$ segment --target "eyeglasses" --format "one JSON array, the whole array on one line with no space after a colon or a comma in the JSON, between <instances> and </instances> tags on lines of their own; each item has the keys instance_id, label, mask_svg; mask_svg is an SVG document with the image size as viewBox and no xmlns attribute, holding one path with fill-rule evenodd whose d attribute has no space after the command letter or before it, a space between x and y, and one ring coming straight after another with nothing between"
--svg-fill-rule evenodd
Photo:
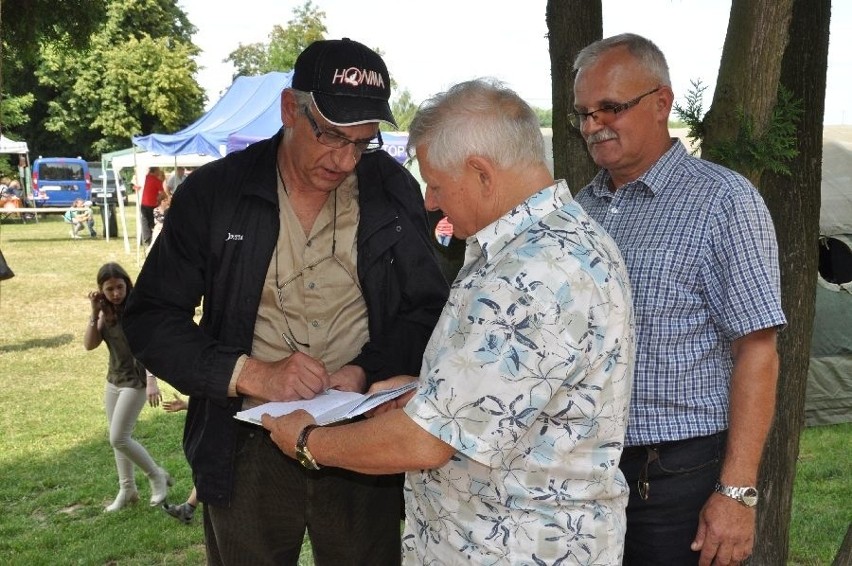
<instances>
[{"instance_id":1,"label":"eyeglasses","mask_svg":"<svg viewBox=\"0 0 852 566\"><path fill-rule=\"evenodd\" d=\"M282 333L282 338L289 349L293 352L307 351L310 347L309 341L301 341L297 339L290 325L285 309L285 292L288 286L318 266L328 261L334 261L346 274L354 283L356 287L360 288L360 282L337 256L333 249L331 254L309 263L284 280L279 282L278 278L277 253L276 248L276 283L279 306L284 316L287 332Z\"/></svg>"},{"instance_id":2,"label":"eyeglasses","mask_svg":"<svg viewBox=\"0 0 852 566\"><path fill-rule=\"evenodd\" d=\"M307 264L293 274L282 281L279 280L278 246L276 242L275 255L275 282L277 290L277 296L279 303L279 307L283 314L287 332L282 333L282 339L292 352L303 352L310 348L310 343L297 340L288 320L285 307L285 291L287 287L308 272L327 261L332 260L340 267L359 290L361 289L360 281L342 261L336 254L336 231L337 209L337 192L335 189L332 225L332 245L330 254Z\"/></svg>"},{"instance_id":3,"label":"eyeglasses","mask_svg":"<svg viewBox=\"0 0 852 566\"><path fill-rule=\"evenodd\" d=\"M601 124L604 117L608 120L617 115L637 105L643 98L660 90L662 87L659 86L626 102L617 104L607 104L596 110L589 112L576 111L568 115L569 121L574 128L581 129L587 118L592 118L595 122Z\"/></svg>"},{"instance_id":4,"label":"eyeglasses","mask_svg":"<svg viewBox=\"0 0 852 566\"><path fill-rule=\"evenodd\" d=\"M383 140L379 131L375 137L368 140L351 140L337 133L327 130L321 129L315 119L310 112L308 108L304 108L304 113L315 135L318 142L328 147L339 149L345 147L350 144L354 145L356 155L373 152L380 149L383 145Z\"/></svg>"}]
</instances>

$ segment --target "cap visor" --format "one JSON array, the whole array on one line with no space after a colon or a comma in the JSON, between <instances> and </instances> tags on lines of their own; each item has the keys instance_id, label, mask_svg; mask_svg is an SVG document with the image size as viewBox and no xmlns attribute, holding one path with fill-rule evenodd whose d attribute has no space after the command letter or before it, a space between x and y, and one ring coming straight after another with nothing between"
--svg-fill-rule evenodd
<instances>
[{"instance_id":1,"label":"cap visor","mask_svg":"<svg viewBox=\"0 0 852 566\"><path fill-rule=\"evenodd\" d=\"M338 126L349 126L379 122L384 122L398 128L387 101L379 99L339 95L330 95L317 92L313 92L312 97L319 111L328 123Z\"/></svg>"}]
</instances>

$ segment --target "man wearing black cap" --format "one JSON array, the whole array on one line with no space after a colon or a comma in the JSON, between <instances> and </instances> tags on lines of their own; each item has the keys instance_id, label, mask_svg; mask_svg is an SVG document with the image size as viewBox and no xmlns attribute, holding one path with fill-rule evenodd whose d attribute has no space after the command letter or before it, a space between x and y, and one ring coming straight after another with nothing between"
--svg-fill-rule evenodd
<instances>
[{"instance_id":1,"label":"man wearing black cap","mask_svg":"<svg viewBox=\"0 0 852 566\"><path fill-rule=\"evenodd\" d=\"M296 564L306 528L317 564L399 564L401 485L399 476L366 476L336 469L309 470L281 453L263 429L234 420L234 413L262 402L311 398L329 388L363 392L374 382L394 375L418 373L426 343L447 298L447 286L433 252L421 194L415 179L380 148L379 121L396 125L389 106L390 80L383 59L362 44L347 39L313 42L297 59L291 86L281 94L282 129L277 135L198 169L183 184L170 209L164 230L145 262L127 307L124 326L135 355L153 372L190 397L183 443L203 507L209 564ZM203 314L198 325L193 321L194 309L203 300Z\"/></svg>"}]
</instances>

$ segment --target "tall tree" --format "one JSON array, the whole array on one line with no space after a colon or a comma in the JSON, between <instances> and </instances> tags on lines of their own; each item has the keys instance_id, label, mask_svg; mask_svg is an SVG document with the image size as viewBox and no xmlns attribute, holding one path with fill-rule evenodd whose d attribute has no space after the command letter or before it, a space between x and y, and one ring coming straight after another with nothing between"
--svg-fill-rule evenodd
<instances>
[{"instance_id":1,"label":"tall tree","mask_svg":"<svg viewBox=\"0 0 852 566\"><path fill-rule=\"evenodd\" d=\"M807 109L798 123L795 137L798 154L791 165L789 175L767 172L762 177L761 190L775 222L780 252L783 308L788 315L788 327L778 336L781 361L776 418L770 434L761 474L762 490L767 504L758 515L754 564L787 564L789 530L796 460L799 452L799 440L804 421L804 402L814 314L815 287L818 265L816 250L819 233L822 140L831 0L794 0L788 44L782 59L780 82Z\"/></svg>"},{"instance_id":2,"label":"tall tree","mask_svg":"<svg viewBox=\"0 0 852 566\"><path fill-rule=\"evenodd\" d=\"M602 11L601 0L548 0L546 11L551 64L553 109L552 113L554 169L555 177L565 179L572 192L576 193L595 176L597 168L586 149L586 145L579 132L571 126L568 120L568 114L574 111L573 78L572 68L574 59L582 48L602 37Z\"/></svg>"},{"instance_id":3,"label":"tall tree","mask_svg":"<svg viewBox=\"0 0 852 566\"><path fill-rule=\"evenodd\" d=\"M304 5L293 9L293 16L286 26L274 25L269 35L269 43L240 44L238 48L231 52L225 61L233 64L235 68L234 79L238 76L252 76L274 71L291 71L299 54L312 42L323 39L327 29L324 22L325 12L314 6L311 0L307 0Z\"/></svg>"},{"instance_id":4,"label":"tall tree","mask_svg":"<svg viewBox=\"0 0 852 566\"><path fill-rule=\"evenodd\" d=\"M418 107L413 101L410 93L408 89L403 89L397 93L396 99L392 102L391 107L394 116L398 125L398 131L407 131L416 112Z\"/></svg>"},{"instance_id":5,"label":"tall tree","mask_svg":"<svg viewBox=\"0 0 852 566\"><path fill-rule=\"evenodd\" d=\"M44 131L53 133L52 145L60 147L57 137L92 157L109 150L127 146L131 137L141 133L176 130L197 118L203 108L204 94L194 77L197 65L192 58L199 50L190 42L194 28L174 0L111 0L104 25L92 36L86 49L75 49L66 37L42 47L40 65L37 72L42 88L49 90L48 115L41 125ZM48 140L36 138L42 148L52 144Z\"/></svg>"},{"instance_id":6,"label":"tall tree","mask_svg":"<svg viewBox=\"0 0 852 566\"><path fill-rule=\"evenodd\" d=\"M742 159L754 153L750 150L769 132L775 110L781 71L781 59L788 41L788 32L793 0L732 0L728 31L725 41L712 105L703 121L702 155L707 159L721 163L740 172L758 186L766 163L760 159ZM725 151L738 141L740 146L733 151Z\"/></svg>"},{"instance_id":7,"label":"tall tree","mask_svg":"<svg viewBox=\"0 0 852 566\"><path fill-rule=\"evenodd\" d=\"M36 101L36 78L32 72L38 60L39 46L62 37L68 37L75 47L82 48L88 43L88 38L104 19L107 0L70 0L59 2L52 0L1 0L0 7L3 16L0 28L0 51L2 59L0 83L2 96L0 103L0 126L4 132L28 122L32 106Z\"/></svg>"},{"instance_id":8,"label":"tall tree","mask_svg":"<svg viewBox=\"0 0 852 566\"><path fill-rule=\"evenodd\" d=\"M286 28L276 25L270 35L269 54L269 64L270 70L286 71L292 69L299 54L310 44L325 37L327 29L324 23L325 12L313 5L311 0L307 0L303 6L295 8L293 12L293 18L287 22Z\"/></svg>"}]
</instances>

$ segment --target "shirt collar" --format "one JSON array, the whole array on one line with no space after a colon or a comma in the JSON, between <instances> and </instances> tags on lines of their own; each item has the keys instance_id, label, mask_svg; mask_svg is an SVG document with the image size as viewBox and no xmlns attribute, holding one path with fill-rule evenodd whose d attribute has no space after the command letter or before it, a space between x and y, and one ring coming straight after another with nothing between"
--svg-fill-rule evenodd
<instances>
[{"instance_id":1,"label":"shirt collar","mask_svg":"<svg viewBox=\"0 0 852 566\"><path fill-rule=\"evenodd\" d=\"M547 215L573 201L571 194L565 181L560 180L532 195L498 219L475 234L468 239L468 245L476 243L480 247L487 262L505 248L518 236L540 221Z\"/></svg>"},{"instance_id":2,"label":"shirt collar","mask_svg":"<svg viewBox=\"0 0 852 566\"><path fill-rule=\"evenodd\" d=\"M630 188L648 190L652 195L656 195L668 186L671 176L671 172L687 155L684 145L678 138L671 138L672 143L669 149L646 171L635 180L626 184L622 188ZM593 194L597 197L613 194L609 189L611 183L611 176L608 170L601 169L590 184Z\"/></svg>"}]
</instances>

